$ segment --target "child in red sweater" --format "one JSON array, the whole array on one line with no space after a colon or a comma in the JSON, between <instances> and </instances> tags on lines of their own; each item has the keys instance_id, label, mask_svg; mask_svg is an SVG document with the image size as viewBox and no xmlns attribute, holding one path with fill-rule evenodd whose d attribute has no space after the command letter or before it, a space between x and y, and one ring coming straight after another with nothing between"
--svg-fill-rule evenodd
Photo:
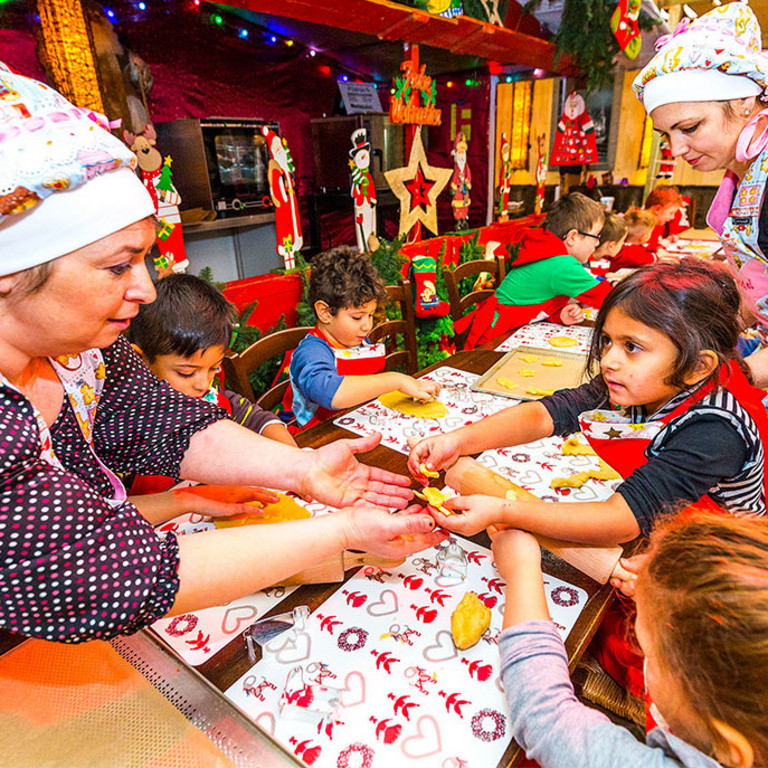
<instances>
[{"instance_id":1,"label":"child in red sweater","mask_svg":"<svg viewBox=\"0 0 768 768\"><path fill-rule=\"evenodd\" d=\"M599 278L604 277L609 272L613 271L612 261L623 248L627 235L627 226L623 217L611 212L606 212L603 227L600 233L600 241L590 261L590 271Z\"/></svg>"},{"instance_id":2,"label":"child in red sweater","mask_svg":"<svg viewBox=\"0 0 768 768\"><path fill-rule=\"evenodd\" d=\"M597 247L604 220L604 211L600 204L578 192L563 196L554 203L540 229L529 229L524 232L517 255L507 275L494 295L481 304L476 310L455 323L456 334L460 335L469 327L465 348L470 349L531 322L542 320L568 325L580 322L584 315L577 302L598 308L611 289L610 285L595 278L584 266Z\"/></svg>"},{"instance_id":3,"label":"child in red sweater","mask_svg":"<svg viewBox=\"0 0 768 768\"><path fill-rule=\"evenodd\" d=\"M657 219L654 213L646 209L632 208L625 213L624 218L627 233L625 244L612 259L610 271L614 273L619 270L627 268L634 269L644 265L653 263L658 259L653 250L648 247L648 243L657 224Z\"/></svg>"},{"instance_id":4,"label":"child in red sweater","mask_svg":"<svg viewBox=\"0 0 768 768\"><path fill-rule=\"evenodd\" d=\"M650 192L646 200L644 208L654 214L657 220L648 242L648 248L655 252L659 250L661 239L670 236L669 227L675 218L685 205L685 200L676 186L666 185L659 185Z\"/></svg>"}]
</instances>

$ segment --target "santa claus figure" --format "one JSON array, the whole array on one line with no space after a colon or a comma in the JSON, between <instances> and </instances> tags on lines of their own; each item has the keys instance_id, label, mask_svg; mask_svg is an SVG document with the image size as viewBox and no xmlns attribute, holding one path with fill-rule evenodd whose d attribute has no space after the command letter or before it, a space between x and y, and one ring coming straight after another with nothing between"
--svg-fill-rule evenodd
<instances>
[{"instance_id":1,"label":"santa claus figure","mask_svg":"<svg viewBox=\"0 0 768 768\"><path fill-rule=\"evenodd\" d=\"M504 132L501 137L501 144L500 151L502 163L499 180L499 204L498 221L504 222L509 219L508 209L512 178L512 164L510 159L511 149L507 136Z\"/></svg>"},{"instance_id":2,"label":"santa claus figure","mask_svg":"<svg viewBox=\"0 0 768 768\"><path fill-rule=\"evenodd\" d=\"M471 188L471 173L467 161L467 142L463 132L457 132L455 139L454 148L451 153L454 158L454 171L450 183L450 187L452 195L452 206L455 222L455 230L459 231L469 229L468 218L469 207L471 202L469 192Z\"/></svg>"},{"instance_id":3,"label":"santa claus figure","mask_svg":"<svg viewBox=\"0 0 768 768\"><path fill-rule=\"evenodd\" d=\"M294 268L296 253L302 249L303 241L294 173L295 169L286 141L264 125L262 130L267 142L271 157L268 166L268 177L271 198L275 207L275 222L277 241L277 251L283 258L286 269Z\"/></svg>"},{"instance_id":4,"label":"santa claus figure","mask_svg":"<svg viewBox=\"0 0 768 768\"><path fill-rule=\"evenodd\" d=\"M361 128L354 131L351 137L352 143L352 148L349 152L350 158L349 164L352 172L352 182L351 193L354 203L354 212L355 230L358 249L362 252L369 252L369 239L371 235L376 236L376 190L370 171L370 144L367 139L367 132L365 128Z\"/></svg>"},{"instance_id":5,"label":"santa claus figure","mask_svg":"<svg viewBox=\"0 0 768 768\"><path fill-rule=\"evenodd\" d=\"M577 92L573 92L567 97L561 118L558 124L551 161L552 165L561 166L570 166L597 162L597 150L594 124L587 112L584 98Z\"/></svg>"}]
</instances>

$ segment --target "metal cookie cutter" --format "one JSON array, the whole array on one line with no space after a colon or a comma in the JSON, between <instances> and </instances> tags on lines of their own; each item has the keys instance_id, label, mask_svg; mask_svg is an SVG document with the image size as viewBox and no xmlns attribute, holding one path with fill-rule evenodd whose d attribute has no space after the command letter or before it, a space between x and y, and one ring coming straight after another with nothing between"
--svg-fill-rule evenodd
<instances>
[{"instance_id":1,"label":"metal cookie cutter","mask_svg":"<svg viewBox=\"0 0 768 768\"><path fill-rule=\"evenodd\" d=\"M249 658L252 663L257 662L254 644L264 645L277 636L287 631L291 631L295 634L304 631L307 618L309 617L309 607L301 604L289 612L258 620L249 626L243 633L246 643Z\"/></svg>"},{"instance_id":2,"label":"metal cookie cutter","mask_svg":"<svg viewBox=\"0 0 768 768\"><path fill-rule=\"evenodd\" d=\"M341 700L342 689L334 688L315 682L305 682L304 671L301 666L296 666L289 672L284 689L278 704L280 716L288 719L299 720L311 723L316 723L320 726L324 723L334 719Z\"/></svg>"}]
</instances>

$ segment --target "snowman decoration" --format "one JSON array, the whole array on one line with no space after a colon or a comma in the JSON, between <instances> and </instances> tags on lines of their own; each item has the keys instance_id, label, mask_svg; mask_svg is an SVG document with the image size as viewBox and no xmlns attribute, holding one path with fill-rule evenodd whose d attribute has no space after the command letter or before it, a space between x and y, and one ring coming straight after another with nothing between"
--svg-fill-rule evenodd
<instances>
[{"instance_id":1,"label":"snowman decoration","mask_svg":"<svg viewBox=\"0 0 768 768\"><path fill-rule=\"evenodd\" d=\"M361 128L354 131L351 136L352 148L349 152L350 158L349 163L352 173L351 196L354 202L354 212L355 230L358 249L362 252L369 252L369 239L376 236L376 190L370 171L370 144L367 138L367 132L365 128Z\"/></svg>"}]
</instances>

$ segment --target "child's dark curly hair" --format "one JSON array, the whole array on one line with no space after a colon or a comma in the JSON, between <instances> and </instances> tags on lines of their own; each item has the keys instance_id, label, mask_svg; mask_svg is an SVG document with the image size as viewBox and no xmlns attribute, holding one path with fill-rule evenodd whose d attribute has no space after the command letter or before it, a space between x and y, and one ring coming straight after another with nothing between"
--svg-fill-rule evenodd
<instances>
[{"instance_id":1,"label":"child's dark curly hair","mask_svg":"<svg viewBox=\"0 0 768 768\"><path fill-rule=\"evenodd\" d=\"M387 296L386 289L377 271L367 255L361 253L351 246L339 246L322 253L312 259L309 290L309 302L313 308L316 302L321 301L327 305L334 316L339 309L359 307L371 301L384 302Z\"/></svg>"},{"instance_id":2,"label":"child's dark curly hair","mask_svg":"<svg viewBox=\"0 0 768 768\"><path fill-rule=\"evenodd\" d=\"M678 264L658 263L641 268L618 283L602 304L595 325L588 361L589 370L598 370L605 343L602 331L608 314L615 307L627 316L666 335L677 347L677 356L673 370L665 383L682 389L686 388L685 380L695 369L702 350L713 350L720 364L736 359L749 379L749 373L736 349L740 328L739 318L740 296L734 280L727 271L696 258L684 258Z\"/></svg>"}]
</instances>

